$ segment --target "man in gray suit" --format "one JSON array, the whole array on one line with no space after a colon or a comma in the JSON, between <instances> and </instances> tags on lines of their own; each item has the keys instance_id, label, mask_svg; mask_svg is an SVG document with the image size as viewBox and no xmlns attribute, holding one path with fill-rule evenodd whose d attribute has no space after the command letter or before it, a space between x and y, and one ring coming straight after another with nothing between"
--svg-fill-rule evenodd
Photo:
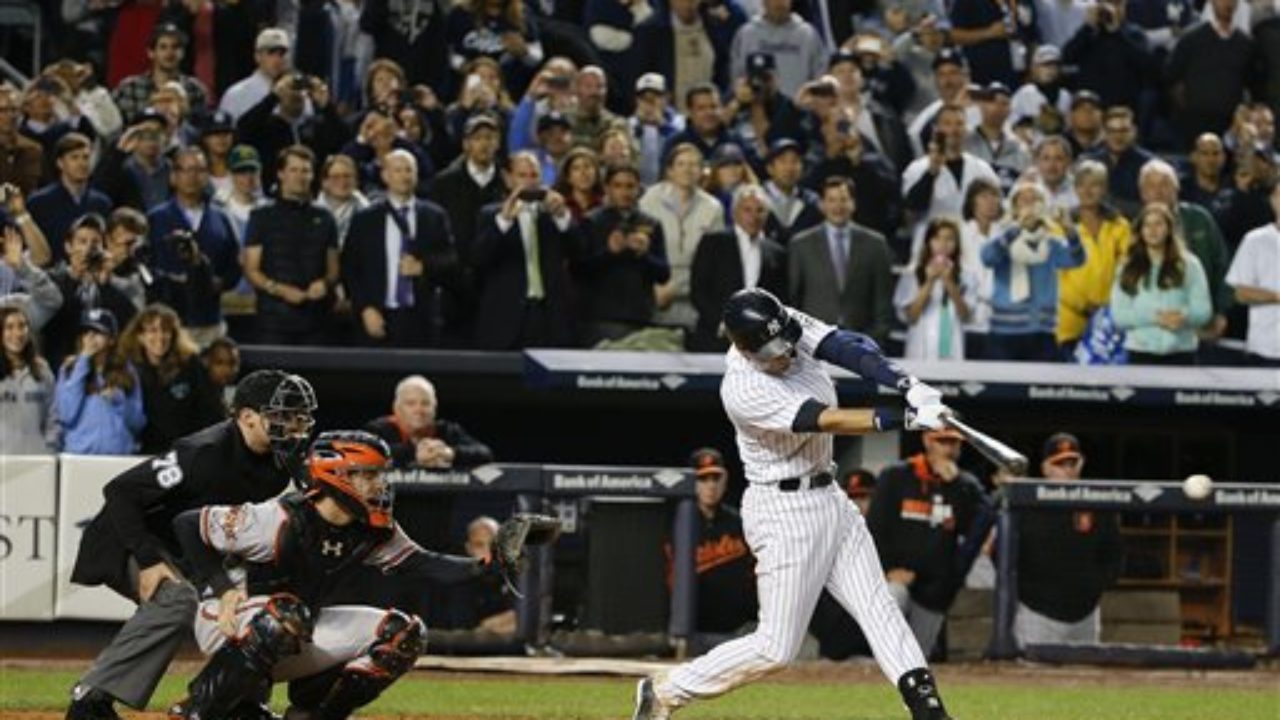
<instances>
[{"instance_id":1,"label":"man in gray suit","mask_svg":"<svg viewBox=\"0 0 1280 720\"><path fill-rule=\"evenodd\" d=\"M788 247L789 293L793 306L823 321L866 334L883 344L887 339L893 317L892 296L894 279L891 268L891 251L883 236L871 229L852 222L855 206L853 182L848 177L832 176L823 182L820 205L825 222L794 237Z\"/></svg>"}]
</instances>

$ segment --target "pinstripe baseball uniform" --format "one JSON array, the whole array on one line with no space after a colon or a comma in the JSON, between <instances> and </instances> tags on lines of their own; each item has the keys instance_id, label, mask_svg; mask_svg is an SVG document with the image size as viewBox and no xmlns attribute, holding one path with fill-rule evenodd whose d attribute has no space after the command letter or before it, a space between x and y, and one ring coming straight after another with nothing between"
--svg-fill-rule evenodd
<instances>
[{"instance_id":1,"label":"pinstripe baseball uniform","mask_svg":"<svg viewBox=\"0 0 1280 720\"><path fill-rule=\"evenodd\" d=\"M729 348L720 397L734 428L748 483L741 510L746 539L756 556L760 610L758 628L753 634L724 644L658 678L653 689L664 705L675 709L699 698L712 697L786 666L797 654L819 596L824 587L859 622L883 672L894 684L909 671L925 667L925 659L886 586L876 549L862 516L835 483L812 487L813 477L833 471L831 435L792 430L802 407L815 401L828 408L838 405L834 384L821 362L813 357L817 347L835 328L792 309L803 328L790 369L780 376L761 372L737 348ZM799 479L799 489L785 491L779 481L792 485Z\"/></svg>"}]
</instances>

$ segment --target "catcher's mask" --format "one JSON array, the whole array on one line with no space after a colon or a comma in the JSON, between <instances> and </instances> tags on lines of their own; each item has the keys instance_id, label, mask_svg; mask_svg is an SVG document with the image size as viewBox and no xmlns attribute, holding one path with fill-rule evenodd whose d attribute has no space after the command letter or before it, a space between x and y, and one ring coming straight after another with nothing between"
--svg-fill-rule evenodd
<instances>
[{"instance_id":1,"label":"catcher's mask","mask_svg":"<svg viewBox=\"0 0 1280 720\"><path fill-rule=\"evenodd\" d=\"M388 528L392 526L393 492L383 476L389 464L391 453L386 443L375 435L362 431L330 431L321 434L312 445L307 460L309 475L313 488L335 499L360 520L373 528Z\"/></svg>"}]
</instances>

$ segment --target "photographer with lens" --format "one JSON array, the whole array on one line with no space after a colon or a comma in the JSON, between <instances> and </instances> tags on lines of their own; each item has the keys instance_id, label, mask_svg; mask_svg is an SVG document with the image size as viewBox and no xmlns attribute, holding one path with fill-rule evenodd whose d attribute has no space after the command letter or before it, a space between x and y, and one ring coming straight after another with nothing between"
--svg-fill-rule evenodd
<instances>
[{"instance_id":1,"label":"photographer with lens","mask_svg":"<svg viewBox=\"0 0 1280 720\"><path fill-rule=\"evenodd\" d=\"M102 308L109 310L119 323L127 323L138 311L125 293L112 280L110 259L104 248L106 237L106 223L100 214L91 213L75 221L65 235L63 246L67 259L49 274L62 294L63 302L58 311L43 329L43 350L51 365L56 366L67 356L74 352L81 319L88 310Z\"/></svg>"},{"instance_id":2,"label":"photographer with lens","mask_svg":"<svg viewBox=\"0 0 1280 720\"><path fill-rule=\"evenodd\" d=\"M237 129L241 141L255 147L266 162L263 177L275 177L275 160L281 150L295 144L301 144L311 148L320 164L331 154L339 151L350 136L349 129L338 114L328 86L321 78L291 71L275 79L270 93L239 118Z\"/></svg>"},{"instance_id":3,"label":"photographer with lens","mask_svg":"<svg viewBox=\"0 0 1280 720\"><path fill-rule=\"evenodd\" d=\"M788 95L780 90L776 59L772 53L756 52L746 56L746 73L735 80L732 94L725 108L725 117L733 118L728 122L729 130L740 139L758 167L773 142L783 138L796 138L801 136L800 113Z\"/></svg>"}]
</instances>

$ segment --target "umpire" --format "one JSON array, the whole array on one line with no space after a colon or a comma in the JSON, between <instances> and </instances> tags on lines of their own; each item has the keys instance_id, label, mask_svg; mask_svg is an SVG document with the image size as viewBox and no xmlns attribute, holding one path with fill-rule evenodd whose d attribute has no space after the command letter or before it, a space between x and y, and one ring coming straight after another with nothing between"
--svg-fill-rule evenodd
<instances>
[{"instance_id":1,"label":"umpire","mask_svg":"<svg viewBox=\"0 0 1280 720\"><path fill-rule=\"evenodd\" d=\"M120 720L112 705L117 700L137 709L144 709L182 641L191 636L197 604L197 590L183 577L179 548L171 528L173 517L186 510L207 505L261 502L282 493L296 475L312 427L316 402L313 389L305 379L279 370L257 370L238 383L233 400L233 417L177 440L167 454L144 461L111 480L104 488L105 505L84 532L71 581L86 586L103 584L139 604L137 609L74 687L66 720Z\"/></svg>"}]
</instances>

